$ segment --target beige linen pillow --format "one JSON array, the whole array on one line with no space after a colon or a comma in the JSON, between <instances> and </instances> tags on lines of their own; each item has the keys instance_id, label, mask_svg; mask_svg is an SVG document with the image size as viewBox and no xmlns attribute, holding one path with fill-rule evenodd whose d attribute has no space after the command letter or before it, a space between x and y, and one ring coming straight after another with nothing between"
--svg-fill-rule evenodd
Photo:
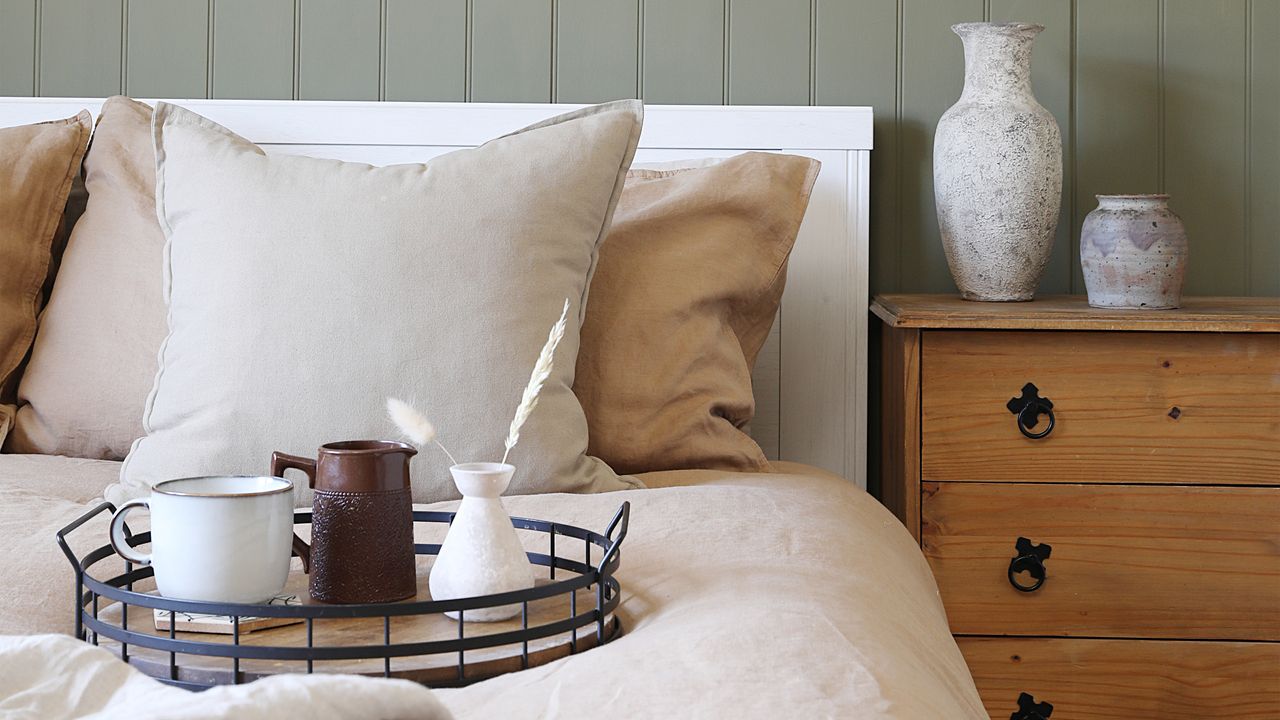
<instances>
[{"instance_id":1,"label":"beige linen pillow","mask_svg":"<svg viewBox=\"0 0 1280 720\"><path fill-rule=\"evenodd\" d=\"M161 292L161 259L164 239L155 214L155 165L151 134L151 107L124 97L112 97L104 103L84 165L85 184L90 200L73 229L18 392L20 405L7 448L10 452L51 454L100 459L123 459L133 440L141 436L142 406L155 378L157 352L166 332L164 301Z\"/></svg>"},{"instance_id":2,"label":"beige linen pillow","mask_svg":"<svg viewBox=\"0 0 1280 720\"><path fill-rule=\"evenodd\" d=\"M750 371L775 319L785 282L786 263L800 226L820 164L805 157L751 152L698 168L674 170L631 170L593 281L574 387L592 429L588 452L608 462L616 471L629 473L692 468L751 471L771 469L761 449L743 429L755 413Z\"/></svg>"},{"instance_id":3,"label":"beige linen pillow","mask_svg":"<svg viewBox=\"0 0 1280 720\"><path fill-rule=\"evenodd\" d=\"M0 402L10 403L14 400L18 369L31 346L43 300L41 291L49 269L52 239L59 225L73 178L80 172L80 165L91 131L92 119L87 111L69 119L0 129Z\"/></svg>"},{"instance_id":4,"label":"beige linen pillow","mask_svg":"<svg viewBox=\"0 0 1280 720\"><path fill-rule=\"evenodd\" d=\"M258 147L192 112L162 102L153 118L157 173L157 210L166 239L163 277L169 329L143 419L144 436L134 443L109 500L141 494L156 480L185 475L264 472L272 450L311 455L322 442L394 435L383 406L388 394L413 398L437 424L440 438L460 461L499 459L506 429L550 327L569 297L572 319L536 409L510 458L518 469L511 488L514 493L600 491L639 486L586 454L586 421L571 389L582 314L591 274L640 134L642 105L624 100L563 115L473 149L455 151L424 165L377 166L265 153ZM429 448L414 463L414 498L421 503L456 497L442 453Z\"/></svg>"}]
</instances>

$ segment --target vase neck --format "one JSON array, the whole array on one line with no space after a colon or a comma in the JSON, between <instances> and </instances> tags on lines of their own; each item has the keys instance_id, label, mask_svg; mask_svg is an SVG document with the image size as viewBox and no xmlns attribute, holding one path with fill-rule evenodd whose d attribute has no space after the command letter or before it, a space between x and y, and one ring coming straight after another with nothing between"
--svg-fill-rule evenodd
<instances>
[{"instance_id":1,"label":"vase neck","mask_svg":"<svg viewBox=\"0 0 1280 720\"><path fill-rule=\"evenodd\" d=\"M974 99L985 97L1033 96L1030 73L1031 52L1035 36L1042 30L1041 26L1022 23L965 23L952 28L963 40L965 59L965 83L961 99Z\"/></svg>"},{"instance_id":2,"label":"vase neck","mask_svg":"<svg viewBox=\"0 0 1280 720\"><path fill-rule=\"evenodd\" d=\"M1140 210L1144 211L1161 209L1167 207L1169 195L1153 194L1155 195L1099 195L1095 196L1099 203L1099 208L1122 210Z\"/></svg>"}]
</instances>

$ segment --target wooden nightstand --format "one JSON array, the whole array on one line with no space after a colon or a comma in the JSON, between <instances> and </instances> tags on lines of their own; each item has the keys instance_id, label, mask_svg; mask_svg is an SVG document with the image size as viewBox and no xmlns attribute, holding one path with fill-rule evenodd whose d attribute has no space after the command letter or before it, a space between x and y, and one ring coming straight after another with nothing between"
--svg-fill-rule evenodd
<instances>
[{"instance_id":1,"label":"wooden nightstand","mask_svg":"<svg viewBox=\"0 0 1280 720\"><path fill-rule=\"evenodd\" d=\"M1021 692L1053 705L1053 719L1108 718L1280 718L1280 299L1192 298L1176 311L1109 311L1089 308L1083 297L1048 297L1028 303L976 303L939 295L890 295L877 298L872 310L882 321L882 500L918 538L933 570L952 627L989 712L1002 720L1017 710Z\"/></svg>"}]
</instances>

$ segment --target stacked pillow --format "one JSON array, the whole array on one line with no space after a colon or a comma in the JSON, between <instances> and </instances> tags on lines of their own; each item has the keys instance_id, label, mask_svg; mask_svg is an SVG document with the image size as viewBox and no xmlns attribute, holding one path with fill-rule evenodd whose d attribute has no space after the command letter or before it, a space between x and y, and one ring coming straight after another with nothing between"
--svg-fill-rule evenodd
<instances>
[{"instance_id":1,"label":"stacked pillow","mask_svg":"<svg viewBox=\"0 0 1280 720\"><path fill-rule=\"evenodd\" d=\"M78 173L91 131L91 118L86 111L73 118L0 130L0 439L4 438L13 416L13 402L19 365L27 355L36 332L37 318L43 303L42 289L49 270L53 237L58 227L73 179Z\"/></svg>"},{"instance_id":2,"label":"stacked pillow","mask_svg":"<svg viewBox=\"0 0 1280 720\"><path fill-rule=\"evenodd\" d=\"M512 458L518 469L512 492L601 491L639 485L620 473L686 467L768 470L763 453L743 430L753 411L749 372L777 311L786 265L819 164L806 158L755 152L709 166L672 171L627 170L641 129L639 102L615 103L561 116L483 145L422 164L386 167L271 154L196 114L168 104L152 109L124 97L106 102L85 166L89 206L74 230L20 390L22 406L5 450L119 459L132 448L112 500L143 493L151 481L187 474L264 471L272 449L307 454L323 441L394 433L381 412L384 395L409 395L437 422L442 440L460 460L494 459L533 362L566 297L575 320L557 352L555 370ZM425 502L455 496L442 459L427 452L415 464L415 499Z\"/></svg>"}]
</instances>

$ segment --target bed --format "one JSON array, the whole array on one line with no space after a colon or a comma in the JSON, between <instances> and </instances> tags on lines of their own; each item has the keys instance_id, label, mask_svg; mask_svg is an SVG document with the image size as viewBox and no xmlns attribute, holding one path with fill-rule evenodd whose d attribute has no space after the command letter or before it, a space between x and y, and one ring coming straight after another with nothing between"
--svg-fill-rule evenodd
<instances>
[{"instance_id":1,"label":"bed","mask_svg":"<svg viewBox=\"0 0 1280 720\"><path fill-rule=\"evenodd\" d=\"M603 648L463 688L435 691L455 717L892 717L896 718L985 717L966 666L950 635L934 581L918 548L898 521L866 493L867 248L871 115L868 108L649 107L637 164L729 156L745 150L775 150L816 158L823 163L792 259L779 316L751 375L758 409L750 430L777 472L674 471L639 475L646 489L589 495L530 495L505 500L512 514L602 528L623 499L632 503L631 527L620 575L625 592L618 613L626 634ZM422 160L484 140L566 109L555 105L253 102L247 101L176 101L254 140L271 152L303 154L382 164ZM0 527L9 560L3 577L9 589L0 605L0 633L71 632L71 574L52 541L54 531L82 512L120 472L116 462L33 455L0 455ZM100 100L0 99L0 127L65 116L85 107L96 113Z\"/></svg>"}]
</instances>

